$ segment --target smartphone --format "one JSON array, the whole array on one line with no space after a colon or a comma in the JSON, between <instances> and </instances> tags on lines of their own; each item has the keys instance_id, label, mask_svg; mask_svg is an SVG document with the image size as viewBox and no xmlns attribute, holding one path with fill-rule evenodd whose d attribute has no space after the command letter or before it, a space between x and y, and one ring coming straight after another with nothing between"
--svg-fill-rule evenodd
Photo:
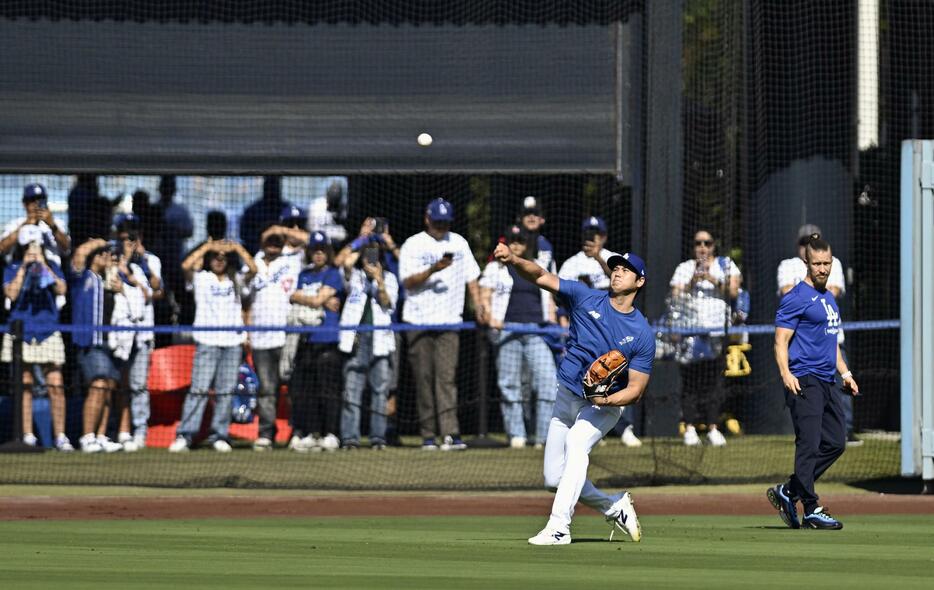
<instances>
[{"instance_id":1,"label":"smartphone","mask_svg":"<svg viewBox=\"0 0 934 590\"><path fill-rule=\"evenodd\" d=\"M374 265L379 262L379 252L378 248L374 248L370 247L365 249L363 253L364 260L367 264Z\"/></svg>"},{"instance_id":2,"label":"smartphone","mask_svg":"<svg viewBox=\"0 0 934 590\"><path fill-rule=\"evenodd\" d=\"M454 253L452 252L446 252L443 254L443 258L449 259L453 259L454 257Z\"/></svg>"}]
</instances>

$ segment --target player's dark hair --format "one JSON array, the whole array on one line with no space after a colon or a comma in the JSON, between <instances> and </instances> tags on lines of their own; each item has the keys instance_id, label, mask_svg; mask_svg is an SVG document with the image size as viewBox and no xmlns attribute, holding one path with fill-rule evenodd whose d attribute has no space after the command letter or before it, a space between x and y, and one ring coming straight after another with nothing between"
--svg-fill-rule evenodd
<instances>
[{"instance_id":1,"label":"player's dark hair","mask_svg":"<svg viewBox=\"0 0 934 590\"><path fill-rule=\"evenodd\" d=\"M805 257L807 261L810 261L810 252L827 252L831 251L830 244L817 233L815 233L810 235L806 244Z\"/></svg>"}]
</instances>

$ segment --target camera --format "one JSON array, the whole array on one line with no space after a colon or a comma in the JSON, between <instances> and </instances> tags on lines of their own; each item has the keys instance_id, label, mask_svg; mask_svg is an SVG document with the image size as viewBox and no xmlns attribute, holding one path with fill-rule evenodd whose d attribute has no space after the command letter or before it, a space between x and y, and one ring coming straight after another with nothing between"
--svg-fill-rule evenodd
<instances>
[{"instance_id":1,"label":"camera","mask_svg":"<svg viewBox=\"0 0 934 590\"><path fill-rule=\"evenodd\" d=\"M364 260L367 264L374 265L379 262L379 249L376 247L367 247L363 252L363 256Z\"/></svg>"}]
</instances>

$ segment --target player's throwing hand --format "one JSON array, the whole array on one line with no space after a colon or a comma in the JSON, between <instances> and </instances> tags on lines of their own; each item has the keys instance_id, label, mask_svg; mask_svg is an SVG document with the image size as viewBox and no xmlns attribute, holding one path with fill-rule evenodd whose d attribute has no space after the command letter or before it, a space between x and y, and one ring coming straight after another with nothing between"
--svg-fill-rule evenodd
<instances>
[{"instance_id":1,"label":"player's throwing hand","mask_svg":"<svg viewBox=\"0 0 934 590\"><path fill-rule=\"evenodd\" d=\"M512 257L513 255L506 243L498 243L493 253L494 258L498 261L504 264L510 264L512 261Z\"/></svg>"}]
</instances>

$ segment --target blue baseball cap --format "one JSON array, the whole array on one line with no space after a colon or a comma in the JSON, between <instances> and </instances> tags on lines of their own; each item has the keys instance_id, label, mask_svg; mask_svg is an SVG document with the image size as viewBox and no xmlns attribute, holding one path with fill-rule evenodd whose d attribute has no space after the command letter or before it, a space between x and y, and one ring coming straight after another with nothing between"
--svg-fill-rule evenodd
<instances>
[{"instance_id":1,"label":"blue baseball cap","mask_svg":"<svg viewBox=\"0 0 934 590\"><path fill-rule=\"evenodd\" d=\"M138 229L140 226L140 218L136 215L132 213L126 213L115 216L113 223L114 227L119 231L131 228Z\"/></svg>"},{"instance_id":2,"label":"blue baseball cap","mask_svg":"<svg viewBox=\"0 0 934 590\"><path fill-rule=\"evenodd\" d=\"M645 262L636 254L627 252L621 255L612 255L607 261L607 265L611 270L620 265L628 267L639 276L646 277Z\"/></svg>"},{"instance_id":3,"label":"blue baseball cap","mask_svg":"<svg viewBox=\"0 0 934 590\"><path fill-rule=\"evenodd\" d=\"M294 205L289 205L281 210L279 218L280 221L284 221L290 219L298 219L307 220L307 215L303 209Z\"/></svg>"},{"instance_id":4,"label":"blue baseball cap","mask_svg":"<svg viewBox=\"0 0 934 590\"><path fill-rule=\"evenodd\" d=\"M330 246L330 241L327 236L327 235L320 231L316 231L311 233L308 246L309 250L323 249Z\"/></svg>"},{"instance_id":5,"label":"blue baseball cap","mask_svg":"<svg viewBox=\"0 0 934 590\"><path fill-rule=\"evenodd\" d=\"M32 183L25 186L23 192L22 201L26 202L43 199L48 199L48 195L44 185L37 183Z\"/></svg>"},{"instance_id":6,"label":"blue baseball cap","mask_svg":"<svg viewBox=\"0 0 934 590\"><path fill-rule=\"evenodd\" d=\"M453 221L454 217L454 211L451 203L442 198L437 198L429 203L426 210L426 214L431 221Z\"/></svg>"},{"instance_id":7,"label":"blue baseball cap","mask_svg":"<svg viewBox=\"0 0 934 590\"><path fill-rule=\"evenodd\" d=\"M594 230L605 235L607 232L607 227L605 222L601 217L592 216L585 219L582 225L582 231Z\"/></svg>"}]
</instances>

